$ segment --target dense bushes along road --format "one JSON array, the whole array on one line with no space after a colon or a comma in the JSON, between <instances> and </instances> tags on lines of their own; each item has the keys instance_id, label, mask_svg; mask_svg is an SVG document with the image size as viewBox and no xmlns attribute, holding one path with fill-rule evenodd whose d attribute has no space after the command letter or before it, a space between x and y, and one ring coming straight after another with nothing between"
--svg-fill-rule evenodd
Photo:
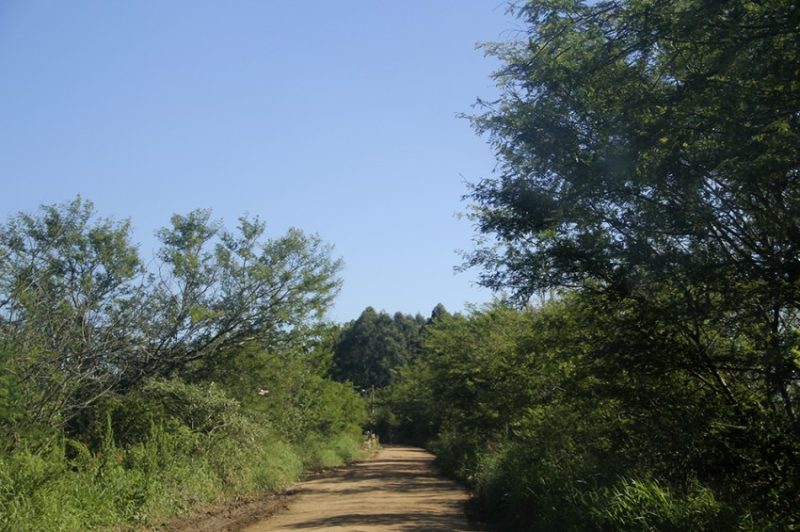
<instances>
[{"instance_id":1,"label":"dense bushes along road","mask_svg":"<svg viewBox=\"0 0 800 532\"><path fill-rule=\"evenodd\" d=\"M497 155L497 171L471 186L472 218L480 234L477 249L467 254L467 265L481 267L483 285L504 290L520 309L529 301L555 300L541 308L516 311L498 307L434 326L428 333L426 352L387 392L397 427L429 439L445 465L473 484L488 505L523 528L549 530L797 530L800 526L800 9L793 0L735 1L610 1L534 0L515 4L522 28L513 42L486 46L502 63L495 76L501 96L480 106L471 123L489 140Z\"/></svg>"},{"instance_id":2,"label":"dense bushes along road","mask_svg":"<svg viewBox=\"0 0 800 532\"><path fill-rule=\"evenodd\" d=\"M694 378L695 367L669 367L675 357L685 357L694 347L678 334L663 330L665 344L652 347L641 341L639 327L666 328L665 316L632 316L634 309L613 308L573 295L535 309L516 310L501 304L464 316L457 315L438 320L426 328L425 351L414 364L401 368L394 384L380 391L381 405L378 427L387 437L424 443L438 455L441 466L474 488L486 512L522 530L783 530L796 513L793 464L786 455L763 452L776 442L777 427L767 425L768 419L751 413L750 426L741 426L738 415L715 390ZM784 453L796 448L797 441L782 441ZM745 384L728 382L743 394L749 393ZM623 329L620 316L633 320Z\"/></svg>"}]
</instances>

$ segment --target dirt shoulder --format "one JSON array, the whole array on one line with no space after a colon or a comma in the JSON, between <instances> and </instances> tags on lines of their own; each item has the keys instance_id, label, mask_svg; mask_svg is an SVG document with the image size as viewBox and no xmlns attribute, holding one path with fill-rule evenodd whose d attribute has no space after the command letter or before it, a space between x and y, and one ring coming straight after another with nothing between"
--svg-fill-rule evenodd
<instances>
[{"instance_id":1,"label":"dirt shoulder","mask_svg":"<svg viewBox=\"0 0 800 532\"><path fill-rule=\"evenodd\" d=\"M292 489L283 492L250 500L243 500L204 508L203 510L187 516L177 517L156 527L156 530L167 532L237 532L250 525L261 521L277 513L285 511L294 494Z\"/></svg>"}]
</instances>

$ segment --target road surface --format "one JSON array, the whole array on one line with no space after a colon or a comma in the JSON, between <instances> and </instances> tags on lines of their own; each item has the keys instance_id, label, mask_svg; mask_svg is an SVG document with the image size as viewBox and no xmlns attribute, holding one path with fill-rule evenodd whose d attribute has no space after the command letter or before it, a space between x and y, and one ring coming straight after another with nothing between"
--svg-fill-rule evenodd
<instances>
[{"instance_id":1,"label":"road surface","mask_svg":"<svg viewBox=\"0 0 800 532\"><path fill-rule=\"evenodd\" d=\"M247 532L328 531L367 532L390 531L441 531L458 532L484 530L468 522L464 514L464 507L469 495L457 484L439 475L433 466L433 455L419 448L407 447L388 447L382 449L369 460L338 471L324 477L299 484L285 511L246 528Z\"/></svg>"}]
</instances>

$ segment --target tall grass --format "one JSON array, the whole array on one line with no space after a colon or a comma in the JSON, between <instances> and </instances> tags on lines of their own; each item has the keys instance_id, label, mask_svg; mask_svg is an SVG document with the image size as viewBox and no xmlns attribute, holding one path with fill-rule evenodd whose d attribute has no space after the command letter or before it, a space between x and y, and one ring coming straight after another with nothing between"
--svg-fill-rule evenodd
<instances>
[{"instance_id":1,"label":"tall grass","mask_svg":"<svg viewBox=\"0 0 800 532\"><path fill-rule=\"evenodd\" d=\"M83 530L123 526L146 527L170 517L207 504L276 491L296 480L308 469L339 465L360 457L360 431L354 427L333 436L325 436L309 433L304 441L290 442L271 430L243 418L216 431L198 431L172 417L162 418L160 423L153 423L141 441L126 445L117 443L109 414L104 433L97 445L63 437L46 447L35 450L20 448L0 454L0 530L14 531Z\"/></svg>"}]
</instances>

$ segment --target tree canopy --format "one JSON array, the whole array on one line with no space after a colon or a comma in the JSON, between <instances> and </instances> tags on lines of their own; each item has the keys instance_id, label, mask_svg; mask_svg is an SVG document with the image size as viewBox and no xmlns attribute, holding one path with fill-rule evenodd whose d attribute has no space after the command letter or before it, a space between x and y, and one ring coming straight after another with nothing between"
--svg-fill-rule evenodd
<instances>
[{"instance_id":1,"label":"tree canopy","mask_svg":"<svg viewBox=\"0 0 800 532\"><path fill-rule=\"evenodd\" d=\"M504 64L494 76L502 93L496 101L484 103L472 122L478 132L487 136L498 157L497 173L472 185L473 218L480 235L478 249L467 256L467 266L481 266L483 285L510 290L519 304L543 290L577 291L608 327L595 340L595 370L605 381L621 383L605 390L618 400L642 406L669 391L659 383L672 381L697 394L711 393L719 408L694 417L715 443L703 443L728 459L723 469L750 475L748 497L787 516L798 473L796 441L800 440L800 363L797 354L800 305L800 16L795 2L784 0L714 2L642 0L587 3L570 0L541 0L517 4L514 9L526 28L515 42L486 45Z\"/></svg>"},{"instance_id":2,"label":"tree canopy","mask_svg":"<svg viewBox=\"0 0 800 532\"><path fill-rule=\"evenodd\" d=\"M771 292L794 290L792 280L798 276L798 111L800 107L799 15L793 1L739 2L658 1L585 3L566 1L530 2L518 7L518 14L528 25L526 39L487 47L506 64L495 76L503 95L473 120L477 131L488 134L500 162L499 176L481 181L472 190L479 230L496 235L500 248L486 247L471 257L474 263L489 266L483 281L492 286L511 286L524 298L538 288L580 284L592 279L616 286L628 283L638 275L679 272L708 276L714 272L766 282Z\"/></svg>"},{"instance_id":3,"label":"tree canopy","mask_svg":"<svg viewBox=\"0 0 800 532\"><path fill-rule=\"evenodd\" d=\"M339 262L319 238L292 228L282 236L267 238L264 222L243 216L236 229L228 230L205 209L177 215L157 235L162 245L153 258L143 259L131 238L131 222L99 217L91 202L78 198L68 203L42 206L37 212L16 214L0 226L0 530L77 530L152 526L187 508L233 498L261 496L297 479L307 469L336 466L360 456L367 403L350 385L329 379L336 328L324 316L340 285Z\"/></svg>"},{"instance_id":4,"label":"tree canopy","mask_svg":"<svg viewBox=\"0 0 800 532\"><path fill-rule=\"evenodd\" d=\"M377 312L373 307L367 307L357 319L344 326L335 345L332 373L336 379L350 381L359 388L384 387L393 380L393 373L395 369L412 361L418 354L421 349L421 338L425 320L420 315L412 316L398 312L391 316L385 312Z\"/></svg>"},{"instance_id":5,"label":"tree canopy","mask_svg":"<svg viewBox=\"0 0 800 532\"><path fill-rule=\"evenodd\" d=\"M15 350L6 369L31 392L19 397L21 409L38 421L66 421L110 391L124 391L151 377L186 375L192 363L212 364L215 358L228 356L246 345L275 350L291 338L293 332L311 326L321 318L338 290L340 262L330 257L330 249L317 238L293 229L278 239L264 239L264 222L242 218L237 231L228 231L205 210L173 216L171 226L157 232L163 244L155 261L146 267L130 239L130 223L98 218L91 203L79 198L67 204L44 206L38 214L18 214L0 228L0 339L8 351Z\"/></svg>"},{"instance_id":6,"label":"tree canopy","mask_svg":"<svg viewBox=\"0 0 800 532\"><path fill-rule=\"evenodd\" d=\"M474 218L481 233L495 237L468 258L471 264L485 267L483 282L490 287L511 287L521 301L543 288L572 287L601 292L610 299L625 300L656 322L668 319L672 329L696 345L675 364L689 364L737 409L744 407L729 383L733 376L758 396L758 407L777 412L794 431L800 430L797 405L800 370L796 357L800 283L800 27L800 14L792 1L746 2L602 2L590 5L571 1L532 1L517 8L529 27L525 40L488 48L506 62L496 76L503 95L473 120L476 128L490 138L500 161L500 173L473 186ZM708 327L721 329L726 348Z\"/></svg>"}]
</instances>

